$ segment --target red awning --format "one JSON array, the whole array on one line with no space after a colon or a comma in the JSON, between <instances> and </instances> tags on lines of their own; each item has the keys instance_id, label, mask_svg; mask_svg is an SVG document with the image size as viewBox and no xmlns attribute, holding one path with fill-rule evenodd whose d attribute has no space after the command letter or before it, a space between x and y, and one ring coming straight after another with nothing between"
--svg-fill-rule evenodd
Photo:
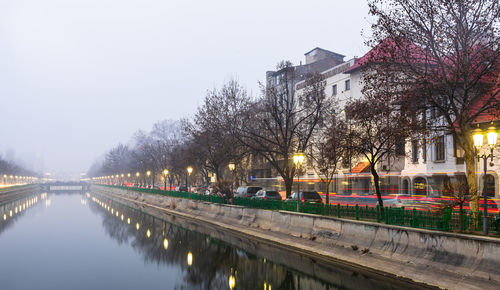
<instances>
[{"instance_id":1,"label":"red awning","mask_svg":"<svg viewBox=\"0 0 500 290\"><path fill-rule=\"evenodd\" d=\"M357 165L352 168L351 173L357 173L368 172L368 171L370 164L369 162L359 162Z\"/></svg>"}]
</instances>

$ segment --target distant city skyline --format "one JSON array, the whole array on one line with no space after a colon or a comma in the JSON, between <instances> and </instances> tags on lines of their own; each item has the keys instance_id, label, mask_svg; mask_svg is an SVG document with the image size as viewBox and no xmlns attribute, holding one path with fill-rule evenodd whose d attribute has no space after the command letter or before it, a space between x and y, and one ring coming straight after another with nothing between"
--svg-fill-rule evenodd
<instances>
[{"instance_id":1,"label":"distant city skyline","mask_svg":"<svg viewBox=\"0 0 500 290\"><path fill-rule=\"evenodd\" d=\"M367 52L361 31L369 35L368 7L365 1L272 1L257 1L237 3L233 1L197 1L173 3L160 1L53 1L13 1L0 3L0 78L2 82L0 93L3 110L0 116L4 137L0 143L0 155L5 156L10 149L16 158L36 170L74 176L86 171L94 160L117 143L127 143L137 129L149 130L155 121L190 117L204 98L206 91L235 78L253 94L258 94L258 81L265 81L265 71L275 69L275 64L284 59L299 65L307 51L319 47L345 55L346 60Z\"/></svg>"}]
</instances>

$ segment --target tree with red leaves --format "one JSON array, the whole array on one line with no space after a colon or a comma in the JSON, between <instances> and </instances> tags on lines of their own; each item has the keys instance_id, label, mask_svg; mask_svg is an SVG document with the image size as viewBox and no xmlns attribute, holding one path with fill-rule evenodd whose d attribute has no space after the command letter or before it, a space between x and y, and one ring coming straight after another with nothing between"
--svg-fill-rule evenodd
<instances>
[{"instance_id":1,"label":"tree with red leaves","mask_svg":"<svg viewBox=\"0 0 500 290\"><path fill-rule=\"evenodd\" d=\"M363 79L366 91L378 92L381 83L391 84L394 93L400 97L410 99L424 112L432 112L436 114L426 114L429 130L453 135L456 142L464 151L467 181L471 198L471 210L478 211L478 197L475 167L476 159L472 138L472 131L476 123L497 120L500 110L500 87L499 83L500 53L500 39L499 34L500 20L500 3L496 0L481 0L473 1L451 0L371 0L369 3L370 13L377 20L372 26L374 34L367 44L375 47L358 65L369 67L368 72Z\"/></svg>"}]
</instances>

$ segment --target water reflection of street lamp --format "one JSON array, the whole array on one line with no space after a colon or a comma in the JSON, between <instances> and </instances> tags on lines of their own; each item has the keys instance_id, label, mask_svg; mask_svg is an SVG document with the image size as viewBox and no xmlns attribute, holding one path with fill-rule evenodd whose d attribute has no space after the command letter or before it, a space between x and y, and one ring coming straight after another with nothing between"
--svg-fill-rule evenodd
<instances>
[{"instance_id":1,"label":"water reflection of street lamp","mask_svg":"<svg viewBox=\"0 0 500 290\"><path fill-rule=\"evenodd\" d=\"M163 172L164 178L164 190L166 191L167 176L169 173L170 172L166 169L165 168Z\"/></svg>"},{"instance_id":2,"label":"water reflection of street lamp","mask_svg":"<svg viewBox=\"0 0 500 290\"><path fill-rule=\"evenodd\" d=\"M187 255L187 262L188 266L191 266L193 262L193 256L191 252L189 251Z\"/></svg>"},{"instance_id":3,"label":"water reflection of street lamp","mask_svg":"<svg viewBox=\"0 0 500 290\"><path fill-rule=\"evenodd\" d=\"M234 289L235 285L235 277L231 274L229 277L228 281L229 287L229 289Z\"/></svg>"},{"instance_id":4,"label":"water reflection of street lamp","mask_svg":"<svg viewBox=\"0 0 500 290\"><path fill-rule=\"evenodd\" d=\"M494 148L496 144L498 135L497 129L493 126L494 125L490 126L485 135L479 127L474 130L473 137L474 144L477 150L478 160L483 159L484 176L483 177L484 182L483 187L483 196L484 202L483 209L484 207L483 222L483 234L486 235L488 234L488 227L487 204L487 162L488 158L491 158L491 162L493 162L493 156ZM490 147L490 152L486 154L486 150L481 155L481 149L483 146L483 141L486 134L489 149Z\"/></svg>"},{"instance_id":5,"label":"water reflection of street lamp","mask_svg":"<svg viewBox=\"0 0 500 290\"><path fill-rule=\"evenodd\" d=\"M169 243L167 238L164 238L163 245L164 249L167 250L169 245Z\"/></svg>"},{"instance_id":6,"label":"water reflection of street lamp","mask_svg":"<svg viewBox=\"0 0 500 290\"><path fill-rule=\"evenodd\" d=\"M293 161L295 165L297 172L297 212L299 212L300 208L300 202L299 198L300 192L300 177L299 170L305 158L305 156L304 154L299 152L300 153L295 153L293 156Z\"/></svg>"}]
</instances>

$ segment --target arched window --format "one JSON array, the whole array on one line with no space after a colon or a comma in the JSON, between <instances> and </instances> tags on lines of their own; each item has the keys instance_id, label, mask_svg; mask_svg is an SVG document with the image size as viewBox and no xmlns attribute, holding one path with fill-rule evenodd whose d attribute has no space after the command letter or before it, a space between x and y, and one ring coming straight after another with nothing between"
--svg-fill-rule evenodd
<instances>
[{"instance_id":1,"label":"arched window","mask_svg":"<svg viewBox=\"0 0 500 290\"><path fill-rule=\"evenodd\" d=\"M413 184L414 190L415 195L427 195L427 183L424 177L416 177L414 180Z\"/></svg>"},{"instance_id":2,"label":"arched window","mask_svg":"<svg viewBox=\"0 0 500 290\"><path fill-rule=\"evenodd\" d=\"M402 190L401 194L406 194L410 195L409 184L409 180L405 178L403 181L402 186Z\"/></svg>"},{"instance_id":3,"label":"arched window","mask_svg":"<svg viewBox=\"0 0 500 290\"><path fill-rule=\"evenodd\" d=\"M488 197L495 197L496 190L495 177L491 174L487 174L486 177L486 192Z\"/></svg>"}]
</instances>

